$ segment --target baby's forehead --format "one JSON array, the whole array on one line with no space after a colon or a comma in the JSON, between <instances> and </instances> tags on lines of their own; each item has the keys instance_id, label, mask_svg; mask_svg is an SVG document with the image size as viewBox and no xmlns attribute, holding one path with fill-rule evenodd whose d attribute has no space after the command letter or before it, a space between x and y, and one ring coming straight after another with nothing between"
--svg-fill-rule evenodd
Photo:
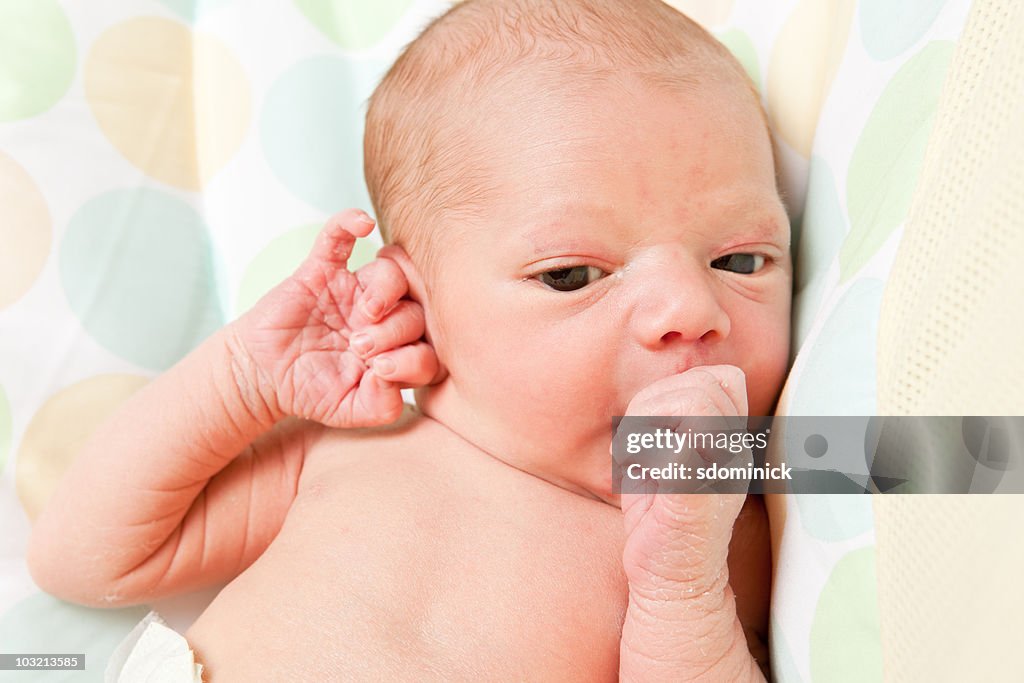
<instances>
[{"instance_id":1,"label":"baby's forehead","mask_svg":"<svg viewBox=\"0 0 1024 683\"><path fill-rule=\"evenodd\" d=\"M401 241L415 239L421 249L452 240L450 230L439 230L411 215L442 209L472 218L492 212L494 200L521 194L523 186L538 188L534 178L509 177L510 171L533 175L535 169L602 153L602 121L632 119L649 104L643 92L631 98L604 97L609 88L622 88L621 81L640 79L657 88L684 91L709 82L728 82L744 88L742 69L708 33L658 0L560 0L556 3L539 0L469 0L454 7L412 43L380 87L367 119L368 138L373 142L366 156L371 197L383 196L382 206L402 208L386 217ZM560 180L572 182L571 171Z\"/></svg>"}]
</instances>

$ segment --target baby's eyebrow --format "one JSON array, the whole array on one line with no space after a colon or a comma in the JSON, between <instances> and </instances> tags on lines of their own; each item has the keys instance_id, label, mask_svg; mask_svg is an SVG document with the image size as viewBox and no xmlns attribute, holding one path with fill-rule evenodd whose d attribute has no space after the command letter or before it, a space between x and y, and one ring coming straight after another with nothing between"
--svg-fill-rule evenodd
<instances>
[{"instance_id":1,"label":"baby's eyebrow","mask_svg":"<svg viewBox=\"0 0 1024 683\"><path fill-rule=\"evenodd\" d=\"M532 248L533 254L541 254L552 250L563 251L586 251L592 240L588 241L585 237L569 234L552 233L549 229L548 231L534 231L524 236L527 242Z\"/></svg>"},{"instance_id":2,"label":"baby's eyebrow","mask_svg":"<svg viewBox=\"0 0 1024 683\"><path fill-rule=\"evenodd\" d=\"M531 246L534 253L540 253L556 248L560 250L584 250L593 237L587 227L598 221L608 230L625 233L627 229L612 204L586 201L564 201L539 208L536 213L526 217L534 226L521 236ZM725 209L720 221L716 221L711 233L716 240L724 238L754 242L768 242L788 246L791 238L789 221L781 205L758 200L754 202L739 202Z\"/></svg>"},{"instance_id":3,"label":"baby's eyebrow","mask_svg":"<svg viewBox=\"0 0 1024 683\"><path fill-rule=\"evenodd\" d=\"M523 234L523 238L532 245L535 253L541 253L556 245L560 248L576 249L582 247L590 236L585 228L596 219L609 227L615 228L619 227L614 208L608 204L573 201L568 201L543 207L533 216L528 217L534 227ZM566 229L570 227L578 229Z\"/></svg>"},{"instance_id":4,"label":"baby's eyebrow","mask_svg":"<svg viewBox=\"0 0 1024 683\"><path fill-rule=\"evenodd\" d=\"M776 242L788 244L791 237L791 227L784 205L777 195L759 195L753 197L749 195L737 197L731 201L721 203L718 208L718 214L714 222L717 238L726 237L753 241Z\"/></svg>"},{"instance_id":5,"label":"baby's eyebrow","mask_svg":"<svg viewBox=\"0 0 1024 683\"><path fill-rule=\"evenodd\" d=\"M745 223L737 232L741 233L744 237L748 236L760 241L773 241L780 240L788 244L789 240L789 225L788 221L782 221L775 216L764 216L754 220L750 223Z\"/></svg>"}]
</instances>

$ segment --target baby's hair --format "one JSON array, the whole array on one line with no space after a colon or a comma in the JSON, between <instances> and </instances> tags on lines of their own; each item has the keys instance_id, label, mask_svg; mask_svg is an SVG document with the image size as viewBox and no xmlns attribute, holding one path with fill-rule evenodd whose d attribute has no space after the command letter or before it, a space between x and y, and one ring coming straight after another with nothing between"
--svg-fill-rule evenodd
<instances>
[{"instance_id":1,"label":"baby's hair","mask_svg":"<svg viewBox=\"0 0 1024 683\"><path fill-rule=\"evenodd\" d=\"M486 122L486 94L507 85L538 76L545 85L562 88L595 82L614 84L616 76L628 73L647 85L692 93L700 83L719 82L745 83L764 118L759 93L741 66L722 44L689 18L659 0L465 0L435 19L405 48L370 98L365 125L364 172L383 239L402 246L429 271L435 256L436 224L470 223L498 190L487 163L486 142L478 132Z\"/></svg>"}]
</instances>

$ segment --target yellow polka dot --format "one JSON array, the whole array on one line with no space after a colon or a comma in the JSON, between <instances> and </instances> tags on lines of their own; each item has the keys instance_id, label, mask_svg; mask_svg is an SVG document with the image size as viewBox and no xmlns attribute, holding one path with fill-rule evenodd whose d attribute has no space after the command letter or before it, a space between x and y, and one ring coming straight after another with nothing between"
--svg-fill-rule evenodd
<instances>
[{"instance_id":1,"label":"yellow polka dot","mask_svg":"<svg viewBox=\"0 0 1024 683\"><path fill-rule=\"evenodd\" d=\"M48 256L51 244L51 218L46 202L36 185L25 170L12 159L0 152L0 246L0 305L0 309L7 307L26 292L39 274Z\"/></svg>"},{"instance_id":2,"label":"yellow polka dot","mask_svg":"<svg viewBox=\"0 0 1024 683\"><path fill-rule=\"evenodd\" d=\"M22 440L15 463L15 480L17 494L29 517L33 519L37 516L76 453L96 428L114 409L133 393L147 383L147 378L130 375L108 374L91 377L65 388L48 400L35 414L29 424Z\"/></svg>"},{"instance_id":3,"label":"yellow polka dot","mask_svg":"<svg viewBox=\"0 0 1024 683\"><path fill-rule=\"evenodd\" d=\"M248 84L240 65L229 51L219 42L201 35L195 41L195 110L198 157L201 184L205 184L238 150L249 128L251 112L251 104Z\"/></svg>"},{"instance_id":4,"label":"yellow polka dot","mask_svg":"<svg viewBox=\"0 0 1024 683\"><path fill-rule=\"evenodd\" d=\"M677 9L685 14L703 27L710 30L725 25L731 15L735 0L665 0L667 4Z\"/></svg>"},{"instance_id":5,"label":"yellow polka dot","mask_svg":"<svg viewBox=\"0 0 1024 683\"><path fill-rule=\"evenodd\" d=\"M250 126L251 100L247 79L234 55L219 40L193 32L177 21L155 18L138 18L118 24L99 36L85 61L85 94L99 126L113 145L132 163L152 177L182 189L199 190L237 152Z\"/></svg>"},{"instance_id":6,"label":"yellow polka dot","mask_svg":"<svg viewBox=\"0 0 1024 683\"><path fill-rule=\"evenodd\" d=\"M855 0L801 0L786 22L776 41L769 67L767 82L767 98L769 115L780 137L791 147L805 158L809 158L822 104L827 96L845 49L855 6Z\"/></svg>"}]
</instances>

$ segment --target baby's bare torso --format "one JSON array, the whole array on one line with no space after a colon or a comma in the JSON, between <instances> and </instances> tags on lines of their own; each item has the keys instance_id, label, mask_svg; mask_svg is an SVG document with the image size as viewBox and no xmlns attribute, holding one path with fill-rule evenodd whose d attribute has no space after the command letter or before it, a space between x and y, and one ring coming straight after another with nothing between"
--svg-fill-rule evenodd
<instances>
[{"instance_id":1,"label":"baby's bare torso","mask_svg":"<svg viewBox=\"0 0 1024 683\"><path fill-rule=\"evenodd\" d=\"M295 501L277 538L263 555L220 593L186 634L213 682L276 680L486 680L617 681L618 644L628 588L621 567L623 525L619 509L567 491L492 458L431 420L413 417L390 431L326 432L308 452Z\"/></svg>"}]
</instances>

